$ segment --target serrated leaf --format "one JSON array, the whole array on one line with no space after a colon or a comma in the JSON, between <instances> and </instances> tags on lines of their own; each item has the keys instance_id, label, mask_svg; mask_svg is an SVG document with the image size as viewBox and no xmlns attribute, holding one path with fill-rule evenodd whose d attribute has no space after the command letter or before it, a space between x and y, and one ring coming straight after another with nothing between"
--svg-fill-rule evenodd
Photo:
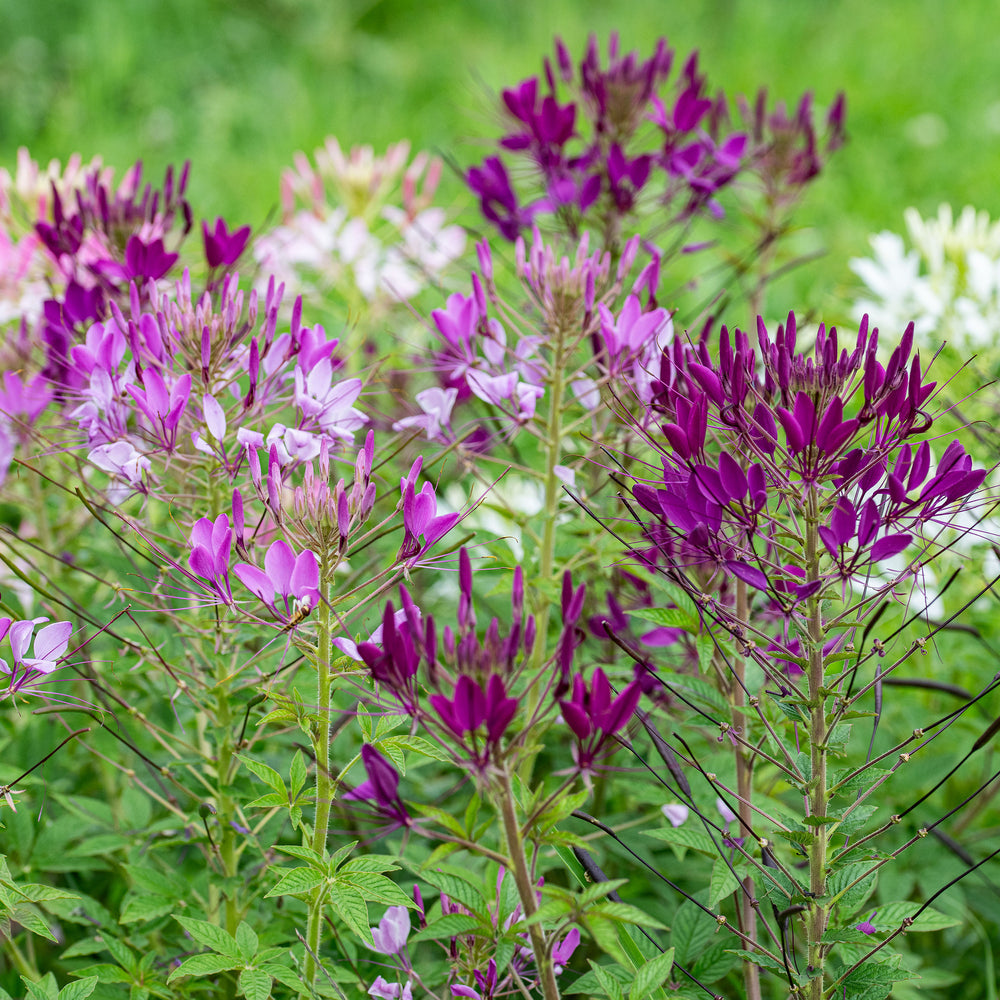
<instances>
[{"instance_id":1,"label":"serrated leaf","mask_svg":"<svg viewBox=\"0 0 1000 1000\"><path fill-rule=\"evenodd\" d=\"M313 868L301 867L288 871L280 878L278 883L264 896L266 898L288 894L298 894L308 892L326 880L327 876Z\"/></svg>"},{"instance_id":2,"label":"serrated leaf","mask_svg":"<svg viewBox=\"0 0 1000 1000\"><path fill-rule=\"evenodd\" d=\"M240 955L235 939L222 928L207 921L189 917L175 916L175 918L196 942L212 950L233 960L239 961Z\"/></svg>"},{"instance_id":3,"label":"serrated leaf","mask_svg":"<svg viewBox=\"0 0 1000 1000\"><path fill-rule=\"evenodd\" d=\"M118 964L124 968L131 970L136 968L135 954L125 943L108 934L102 934L101 939L104 946Z\"/></svg>"},{"instance_id":4,"label":"serrated leaf","mask_svg":"<svg viewBox=\"0 0 1000 1000\"><path fill-rule=\"evenodd\" d=\"M463 905L473 913L485 919L488 919L488 910L481 886L472 885L464 879L446 872L430 871L416 867L416 871L422 881L426 882Z\"/></svg>"},{"instance_id":5,"label":"serrated leaf","mask_svg":"<svg viewBox=\"0 0 1000 1000\"><path fill-rule=\"evenodd\" d=\"M911 917L919 908L921 904L914 902L891 902L879 906L874 916L869 919L878 932L896 930L905 919ZM929 906L908 926L907 931L924 932L936 931L962 923Z\"/></svg>"},{"instance_id":6,"label":"serrated leaf","mask_svg":"<svg viewBox=\"0 0 1000 1000\"><path fill-rule=\"evenodd\" d=\"M235 939L240 955L247 964L252 961L257 953L259 945L258 936L250 925L244 921L239 924L236 931Z\"/></svg>"},{"instance_id":7,"label":"serrated leaf","mask_svg":"<svg viewBox=\"0 0 1000 1000\"><path fill-rule=\"evenodd\" d=\"M786 970L782 963L758 951L753 952L739 949L727 949L728 953L733 955L741 961L751 963L775 973L786 981L790 972L793 982L797 982L798 978L793 968Z\"/></svg>"},{"instance_id":8,"label":"serrated leaf","mask_svg":"<svg viewBox=\"0 0 1000 1000\"><path fill-rule=\"evenodd\" d=\"M560 983L561 992L565 995L585 993L589 996L604 992L600 985L600 981L592 968L581 976L571 984L564 985ZM612 977L623 987L629 983L631 979L629 971L618 965L605 965L600 967L605 975Z\"/></svg>"},{"instance_id":9,"label":"serrated leaf","mask_svg":"<svg viewBox=\"0 0 1000 1000\"><path fill-rule=\"evenodd\" d=\"M347 859L359 842L357 841L352 841L340 847L329 859L327 863L329 871L334 871Z\"/></svg>"},{"instance_id":10,"label":"serrated leaf","mask_svg":"<svg viewBox=\"0 0 1000 1000\"><path fill-rule=\"evenodd\" d=\"M856 799L859 794L867 790L878 781L891 773L887 770L875 767L866 767L862 773L856 775L836 790L835 795L844 796L851 799Z\"/></svg>"},{"instance_id":11,"label":"serrated leaf","mask_svg":"<svg viewBox=\"0 0 1000 1000\"><path fill-rule=\"evenodd\" d=\"M773 834L798 845L807 846L815 842L816 836L813 832L801 830L775 830Z\"/></svg>"},{"instance_id":12,"label":"serrated leaf","mask_svg":"<svg viewBox=\"0 0 1000 1000\"><path fill-rule=\"evenodd\" d=\"M723 943L715 943L699 956L692 970L692 975L697 979L706 983L711 983L727 975L735 966L738 962L737 958L727 951L727 945Z\"/></svg>"},{"instance_id":13,"label":"serrated leaf","mask_svg":"<svg viewBox=\"0 0 1000 1000\"><path fill-rule=\"evenodd\" d=\"M623 1000L624 996L624 992L623 988L614 977L609 974L606 967L598 965L596 962L590 961L591 970L595 977L602 991L612 1000Z\"/></svg>"},{"instance_id":14,"label":"serrated leaf","mask_svg":"<svg viewBox=\"0 0 1000 1000\"><path fill-rule=\"evenodd\" d=\"M151 991L147 988L138 984L132 984L129 993L129 1000L148 1000Z\"/></svg>"},{"instance_id":15,"label":"serrated leaf","mask_svg":"<svg viewBox=\"0 0 1000 1000\"><path fill-rule=\"evenodd\" d=\"M66 985L59 991L59 1000L84 1000L92 994L98 983L98 977L95 975Z\"/></svg>"},{"instance_id":16,"label":"serrated leaf","mask_svg":"<svg viewBox=\"0 0 1000 1000\"><path fill-rule=\"evenodd\" d=\"M466 914L451 913L443 916L437 920L429 923L427 927L417 933L410 936L409 942L413 943L425 940L436 940L452 937L471 932L482 926L481 922L474 917Z\"/></svg>"},{"instance_id":17,"label":"serrated leaf","mask_svg":"<svg viewBox=\"0 0 1000 1000\"><path fill-rule=\"evenodd\" d=\"M381 715L377 717L374 733L375 739L378 739L384 735L398 728L402 725L410 723L411 719L410 715Z\"/></svg>"},{"instance_id":18,"label":"serrated leaf","mask_svg":"<svg viewBox=\"0 0 1000 1000\"><path fill-rule=\"evenodd\" d=\"M264 763L254 760L246 755L236 754L237 758L254 774L277 792L281 793L287 802L287 790L283 778L275 769Z\"/></svg>"},{"instance_id":19,"label":"serrated leaf","mask_svg":"<svg viewBox=\"0 0 1000 1000\"><path fill-rule=\"evenodd\" d=\"M849 915L855 913L875 888L879 873L877 869L866 877L860 878L873 867L870 862L858 862L843 865L832 872L827 881L827 897L829 902L835 902L840 906L842 915ZM852 885L858 878L862 879L856 884Z\"/></svg>"},{"instance_id":20,"label":"serrated leaf","mask_svg":"<svg viewBox=\"0 0 1000 1000\"><path fill-rule=\"evenodd\" d=\"M272 978L261 969L243 969L238 979L238 991L244 995L247 1000L268 1000L271 993Z\"/></svg>"},{"instance_id":21,"label":"serrated leaf","mask_svg":"<svg viewBox=\"0 0 1000 1000\"><path fill-rule=\"evenodd\" d=\"M629 879L611 879L595 883L586 887L580 894L576 904L581 910L588 904L606 896L627 884ZM574 901L569 901L571 908Z\"/></svg>"},{"instance_id":22,"label":"serrated leaf","mask_svg":"<svg viewBox=\"0 0 1000 1000\"><path fill-rule=\"evenodd\" d=\"M612 918L621 922L661 930L667 929L663 924L638 907L625 903L610 902L601 904L590 912Z\"/></svg>"},{"instance_id":23,"label":"serrated leaf","mask_svg":"<svg viewBox=\"0 0 1000 1000\"><path fill-rule=\"evenodd\" d=\"M14 912L16 921L36 935L58 943L58 938L41 915L36 911L28 907L18 907Z\"/></svg>"},{"instance_id":24,"label":"serrated leaf","mask_svg":"<svg viewBox=\"0 0 1000 1000\"><path fill-rule=\"evenodd\" d=\"M58 993L58 989L54 975L48 972L40 981L35 982L28 979L22 975L21 979L31 1000L56 1000Z\"/></svg>"},{"instance_id":25,"label":"serrated leaf","mask_svg":"<svg viewBox=\"0 0 1000 1000\"><path fill-rule=\"evenodd\" d=\"M224 955L213 953L205 953L189 957L183 961L180 966L173 970L168 978L168 983L181 976L189 975L197 977L214 975L220 972L232 970L238 966L239 962Z\"/></svg>"},{"instance_id":26,"label":"serrated leaf","mask_svg":"<svg viewBox=\"0 0 1000 1000\"><path fill-rule=\"evenodd\" d=\"M670 628L679 628L692 634L697 634L700 630L700 622L689 614L679 608L642 608L630 610L629 614L633 616L652 623L658 626Z\"/></svg>"},{"instance_id":27,"label":"serrated leaf","mask_svg":"<svg viewBox=\"0 0 1000 1000\"><path fill-rule=\"evenodd\" d=\"M669 977L673 967L674 949L671 948L646 962L636 973L629 990L629 1000L642 1000L660 986Z\"/></svg>"},{"instance_id":28,"label":"serrated leaf","mask_svg":"<svg viewBox=\"0 0 1000 1000\"><path fill-rule=\"evenodd\" d=\"M728 898L739 886L739 881L724 859L720 858L714 863L710 880L709 901L709 907L716 910L720 902Z\"/></svg>"},{"instance_id":29,"label":"serrated leaf","mask_svg":"<svg viewBox=\"0 0 1000 1000\"><path fill-rule=\"evenodd\" d=\"M309 862L318 867L324 864L318 853L312 849L301 845L275 845L274 850Z\"/></svg>"},{"instance_id":30,"label":"serrated leaf","mask_svg":"<svg viewBox=\"0 0 1000 1000\"><path fill-rule=\"evenodd\" d=\"M348 885L356 889L369 901L376 901L392 906L403 906L411 908L417 908L414 900L400 889L391 879L377 873L355 872L345 874L341 871L337 872L337 886Z\"/></svg>"},{"instance_id":31,"label":"serrated leaf","mask_svg":"<svg viewBox=\"0 0 1000 1000\"><path fill-rule=\"evenodd\" d=\"M136 890L143 889L145 894L157 895L169 898L183 898L186 894L188 888L181 880L152 868L126 864L125 868Z\"/></svg>"},{"instance_id":32,"label":"serrated leaf","mask_svg":"<svg viewBox=\"0 0 1000 1000\"><path fill-rule=\"evenodd\" d=\"M420 737L405 737L405 749L425 757L449 763L453 761L452 756L446 752L443 748L432 742Z\"/></svg>"},{"instance_id":33,"label":"serrated leaf","mask_svg":"<svg viewBox=\"0 0 1000 1000\"><path fill-rule=\"evenodd\" d=\"M854 808L841 822L836 831L840 835L852 835L864 829L868 822L877 810L879 806L864 804Z\"/></svg>"},{"instance_id":34,"label":"serrated leaf","mask_svg":"<svg viewBox=\"0 0 1000 1000\"><path fill-rule=\"evenodd\" d=\"M178 907L178 900L165 898L161 896L145 895L141 896L131 896L124 902L119 920L120 925L141 921L153 920L174 912Z\"/></svg>"},{"instance_id":35,"label":"serrated leaf","mask_svg":"<svg viewBox=\"0 0 1000 1000\"><path fill-rule=\"evenodd\" d=\"M711 857L717 857L717 852L714 844L710 837L702 830L682 826L680 827L666 827L642 831L642 835L669 843L674 849L679 859L683 859L688 848Z\"/></svg>"},{"instance_id":36,"label":"serrated leaf","mask_svg":"<svg viewBox=\"0 0 1000 1000\"><path fill-rule=\"evenodd\" d=\"M331 887L330 896L330 902L334 910L364 943L370 947L374 947L369 920L367 902L359 891L349 886L338 884Z\"/></svg>"},{"instance_id":37,"label":"serrated leaf","mask_svg":"<svg viewBox=\"0 0 1000 1000\"><path fill-rule=\"evenodd\" d=\"M281 792L270 792L251 801L246 803L246 808L267 808L284 807L288 805L288 798L287 793Z\"/></svg>"},{"instance_id":38,"label":"serrated leaf","mask_svg":"<svg viewBox=\"0 0 1000 1000\"><path fill-rule=\"evenodd\" d=\"M304 994L309 994L309 989L301 978L292 970L285 966L271 962L260 964L260 970L266 973L279 982L291 989L299 991Z\"/></svg>"},{"instance_id":39,"label":"serrated leaf","mask_svg":"<svg viewBox=\"0 0 1000 1000\"><path fill-rule=\"evenodd\" d=\"M343 863L338 870L338 874L345 874L353 871L362 872L380 872L400 870L399 858L388 855L366 855L357 858L353 858Z\"/></svg>"},{"instance_id":40,"label":"serrated leaf","mask_svg":"<svg viewBox=\"0 0 1000 1000\"><path fill-rule=\"evenodd\" d=\"M671 927L671 943L675 950L677 961L687 965L706 950L713 938L718 926L717 922L693 903L687 902L679 907L673 919Z\"/></svg>"},{"instance_id":41,"label":"serrated leaf","mask_svg":"<svg viewBox=\"0 0 1000 1000\"><path fill-rule=\"evenodd\" d=\"M292 799L295 799L304 786L307 778L307 771L304 756L300 750L297 750L293 758L290 768L290 782Z\"/></svg>"},{"instance_id":42,"label":"serrated leaf","mask_svg":"<svg viewBox=\"0 0 1000 1000\"><path fill-rule=\"evenodd\" d=\"M71 975L80 976L85 976L89 975L95 977L97 981L103 984L128 983L132 982L132 977L118 966L105 963L100 963L73 971Z\"/></svg>"}]
</instances>

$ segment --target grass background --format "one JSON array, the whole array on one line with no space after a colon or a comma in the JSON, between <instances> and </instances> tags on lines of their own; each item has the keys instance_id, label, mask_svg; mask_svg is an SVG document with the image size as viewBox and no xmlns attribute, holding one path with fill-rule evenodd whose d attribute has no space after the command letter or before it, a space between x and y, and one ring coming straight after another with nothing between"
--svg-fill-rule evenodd
<instances>
[{"instance_id":1,"label":"grass background","mask_svg":"<svg viewBox=\"0 0 1000 1000\"><path fill-rule=\"evenodd\" d=\"M121 170L141 155L157 182L167 163L192 159L191 198L197 213L260 225L277 205L278 175L298 148L309 152L331 133L345 146L366 141L379 148L400 138L447 153L464 166L479 159L494 129L491 93L537 72L556 32L578 53L591 30L602 39L617 28L625 46L648 54L657 35L665 34L681 56L698 47L711 85L733 94L767 86L772 95L794 101L809 88L825 106L842 87L847 93L850 142L809 195L798 219L829 249L825 264L792 277L794 291L835 314L854 283L846 260L865 251L868 232L902 226L901 212L908 204L930 213L943 201L1000 212L1000 77L995 58L1000 11L994 0L942 4L937 0L703 0L699 3L637 5L619 0L553 0L549 2L462 0L178 0L152 4L147 0L7 0L0 5L0 160L10 165L20 144L40 158L98 154Z\"/></svg>"}]
</instances>

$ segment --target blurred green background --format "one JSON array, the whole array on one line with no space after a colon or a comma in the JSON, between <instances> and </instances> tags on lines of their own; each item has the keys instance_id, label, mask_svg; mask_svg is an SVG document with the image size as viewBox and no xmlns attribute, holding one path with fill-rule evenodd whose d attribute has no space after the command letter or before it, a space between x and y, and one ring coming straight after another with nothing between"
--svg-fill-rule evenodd
<instances>
[{"instance_id":1,"label":"blurred green background","mask_svg":"<svg viewBox=\"0 0 1000 1000\"><path fill-rule=\"evenodd\" d=\"M711 85L733 94L767 85L772 95L794 102L808 88L825 107L839 88L847 90L850 142L809 195L799 218L830 251L825 263L791 279L799 295L833 313L854 284L846 259L867 251L866 234L882 228L900 229L906 205L932 213L943 200L1000 213L1000 77L996 57L1000 7L994 0L839 0L710 0L640 5L622 0L552 0L545 2L478 0L196 0L0 0L0 162L12 165L18 145L27 145L37 159L98 154L121 170L141 155L158 183L166 163L192 159L191 197L197 213L260 225L277 206L279 173L298 149L311 152L327 134L336 134L344 146L368 141L378 148L403 137L448 154L464 166L479 158L496 131L491 94L537 71L557 32L577 54L591 30L602 39L617 28L624 46L648 54L657 35L665 34L681 56L697 46Z\"/></svg>"}]
</instances>

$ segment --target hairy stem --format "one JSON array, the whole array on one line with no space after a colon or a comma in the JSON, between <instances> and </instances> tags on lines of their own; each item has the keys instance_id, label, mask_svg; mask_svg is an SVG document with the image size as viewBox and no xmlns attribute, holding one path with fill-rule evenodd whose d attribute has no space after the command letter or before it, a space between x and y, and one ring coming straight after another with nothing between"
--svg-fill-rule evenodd
<instances>
[{"instance_id":1,"label":"hairy stem","mask_svg":"<svg viewBox=\"0 0 1000 1000\"><path fill-rule=\"evenodd\" d=\"M503 825L507 848L524 916L529 919L537 912L538 906L535 888L531 879L509 774L504 770L499 780L497 803ZM541 925L534 923L529 926L530 940L544 1000L559 1000L560 994L550 953L546 947Z\"/></svg>"}]
</instances>

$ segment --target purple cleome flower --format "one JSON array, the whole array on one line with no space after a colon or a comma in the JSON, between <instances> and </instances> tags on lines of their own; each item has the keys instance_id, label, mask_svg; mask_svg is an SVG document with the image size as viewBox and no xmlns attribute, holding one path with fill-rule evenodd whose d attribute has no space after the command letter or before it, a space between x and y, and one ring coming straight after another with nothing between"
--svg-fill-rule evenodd
<instances>
[{"instance_id":1,"label":"purple cleome flower","mask_svg":"<svg viewBox=\"0 0 1000 1000\"><path fill-rule=\"evenodd\" d=\"M289 544L283 540L278 540L269 547L264 559L264 570L248 563L238 563L232 569L243 584L253 593L283 622L290 623L304 612L314 609L320 602L319 581L319 569L315 554L307 549L296 555Z\"/></svg>"},{"instance_id":2,"label":"purple cleome flower","mask_svg":"<svg viewBox=\"0 0 1000 1000\"><path fill-rule=\"evenodd\" d=\"M0 685L0 697L12 697L51 674L59 666L58 662L65 654L73 628L71 622L58 622L46 625L35 634L32 649L32 639L35 627L49 620L45 617L16 621L5 617L0 619L0 640L6 637L9 642L13 663L9 666L5 659L0 659L0 673L7 675L7 683Z\"/></svg>"}]
</instances>

